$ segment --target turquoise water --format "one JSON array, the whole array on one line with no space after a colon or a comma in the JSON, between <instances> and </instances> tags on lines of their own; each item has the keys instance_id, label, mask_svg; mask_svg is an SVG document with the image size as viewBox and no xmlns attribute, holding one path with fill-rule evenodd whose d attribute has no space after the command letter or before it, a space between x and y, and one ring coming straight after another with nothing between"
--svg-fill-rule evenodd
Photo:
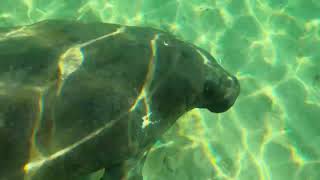
<instances>
[{"instance_id":1,"label":"turquoise water","mask_svg":"<svg viewBox=\"0 0 320 180\"><path fill-rule=\"evenodd\" d=\"M194 110L182 117L175 126L170 129L159 143L155 145L149 155L144 169L145 179L150 180L192 180L305 180L320 179L320 37L320 1L313 0L262 0L258 1L248 0L138 0L128 3L128 0L93 0L89 1L81 0L69 2L62 0L47 1L43 0L9 0L0 2L0 26L7 26L29 24L42 20L52 18L74 19L82 21L101 21L105 22L156 27L170 32L207 50L218 59L221 65L239 78L242 89L240 97L232 109L224 114L213 114L206 111Z\"/></svg>"}]
</instances>

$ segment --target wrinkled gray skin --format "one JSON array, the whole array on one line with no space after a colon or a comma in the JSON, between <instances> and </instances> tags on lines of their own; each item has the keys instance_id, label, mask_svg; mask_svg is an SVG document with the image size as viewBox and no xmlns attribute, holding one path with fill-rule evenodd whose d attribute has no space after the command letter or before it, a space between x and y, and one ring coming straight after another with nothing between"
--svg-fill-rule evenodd
<instances>
[{"instance_id":1,"label":"wrinkled gray skin","mask_svg":"<svg viewBox=\"0 0 320 180\"><path fill-rule=\"evenodd\" d=\"M234 103L239 94L240 89L238 81L221 67L210 54L195 46L177 39L173 36L161 31L149 28L127 27L112 24L94 23L86 24L56 20L39 22L16 31L22 27L0 29L0 171L0 179L19 180L25 176L35 180L72 180L104 168L106 172L102 178L104 180L118 180L122 179L143 180L141 171L146 154L155 141L182 115L193 108L205 108L213 112L219 113L228 110ZM79 48L78 55L70 56L64 60L82 58L79 54L81 49L83 63L62 80L63 70L59 65L62 56L69 49L87 41L87 44ZM47 160L26 172L22 168L28 163L32 140ZM144 87L147 96L133 107ZM102 38L102 36L117 31L120 27L124 27L124 31L118 34ZM143 117L149 117L150 124L143 127Z\"/></svg>"}]
</instances>

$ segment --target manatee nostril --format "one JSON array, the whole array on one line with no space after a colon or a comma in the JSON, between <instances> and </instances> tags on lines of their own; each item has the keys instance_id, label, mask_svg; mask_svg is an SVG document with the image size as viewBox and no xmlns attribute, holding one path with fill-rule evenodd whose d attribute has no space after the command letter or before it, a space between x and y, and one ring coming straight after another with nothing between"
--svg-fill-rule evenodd
<instances>
[{"instance_id":1,"label":"manatee nostril","mask_svg":"<svg viewBox=\"0 0 320 180\"><path fill-rule=\"evenodd\" d=\"M238 78L232 77L234 76L231 76L227 77L227 78L225 82L225 87L227 88L238 89L239 85L239 83L237 79Z\"/></svg>"},{"instance_id":2,"label":"manatee nostril","mask_svg":"<svg viewBox=\"0 0 320 180\"><path fill-rule=\"evenodd\" d=\"M204 107L208 109L212 112L221 113L219 112L224 112L230 108L235 102L240 92L240 85L236 77L228 75L229 76L223 76L218 79L210 79L206 80L204 86L202 104L200 107Z\"/></svg>"},{"instance_id":3,"label":"manatee nostril","mask_svg":"<svg viewBox=\"0 0 320 180\"><path fill-rule=\"evenodd\" d=\"M237 98L237 97L239 93L239 85L238 81L235 77L231 76L229 76L225 79L224 84L225 93L224 95L224 99L229 99L233 101L233 99Z\"/></svg>"},{"instance_id":4,"label":"manatee nostril","mask_svg":"<svg viewBox=\"0 0 320 180\"><path fill-rule=\"evenodd\" d=\"M231 88L230 87L234 86L235 81L234 83L235 79L235 78L231 76L228 76L225 83L225 87Z\"/></svg>"}]
</instances>

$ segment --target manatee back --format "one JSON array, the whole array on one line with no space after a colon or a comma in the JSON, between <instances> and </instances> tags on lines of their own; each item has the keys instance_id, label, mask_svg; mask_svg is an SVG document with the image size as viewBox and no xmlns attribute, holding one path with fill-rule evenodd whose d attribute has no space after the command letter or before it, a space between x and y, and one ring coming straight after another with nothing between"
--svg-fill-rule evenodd
<instances>
[{"instance_id":1,"label":"manatee back","mask_svg":"<svg viewBox=\"0 0 320 180\"><path fill-rule=\"evenodd\" d=\"M96 23L84 24L76 22L60 21L43 21L30 26L13 28L0 32L0 62L0 87L9 92L11 88L24 89L28 88L35 92L30 101L35 107L27 112L36 117L30 126L26 127L29 133L23 136L23 142L19 143L20 148L31 139L35 143L25 147L25 154L21 161L20 166L28 160L29 149L35 148L46 157L50 158L54 157L54 167L50 166L50 160L48 167L57 168L51 171L65 175L91 172L96 169L126 160L131 156L146 151L176 120L180 115L193 108L194 102L202 91L202 87L204 80L203 59L194 46L185 43L166 33L150 28L128 27L111 24ZM95 135L96 131L114 120L118 121L109 129ZM63 166L67 168L74 167L74 172L58 169ZM19 130L14 129L8 136L12 135ZM31 166L25 166L28 174ZM24 121L18 117L14 122ZM78 158L77 167L73 162ZM88 157L88 151L91 158L87 159L82 157ZM87 143L80 144L84 139ZM70 147L76 147L72 152ZM22 93L17 91L11 93Z\"/></svg>"}]
</instances>

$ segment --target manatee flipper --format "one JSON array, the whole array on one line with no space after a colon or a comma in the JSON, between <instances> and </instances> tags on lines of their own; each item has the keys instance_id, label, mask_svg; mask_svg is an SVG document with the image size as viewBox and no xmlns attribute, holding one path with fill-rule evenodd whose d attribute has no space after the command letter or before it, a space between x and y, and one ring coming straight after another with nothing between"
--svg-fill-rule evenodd
<instances>
[{"instance_id":1,"label":"manatee flipper","mask_svg":"<svg viewBox=\"0 0 320 180\"><path fill-rule=\"evenodd\" d=\"M124 170L124 165L122 164L115 166L111 168L105 169L105 171L103 177L102 176L101 180L120 180L124 178L122 177L125 177L127 173L125 169Z\"/></svg>"},{"instance_id":2,"label":"manatee flipper","mask_svg":"<svg viewBox=\"0 0 320 180\"><path fill-rule=\"evenodd\" d=\"M142 158L142 159L139 160L129 172L128 175L127 180L143 180L143 174L142 172L144 164L145 161L147 156L145 154Z\"/></svg>"},{"instance_id":3,"label":"manatee flipper","mask_svg":"<svg viewBox=\"0 0 320 180\"><path fill-rule=\"evenodd\" d=\"M120 164L120 165L115 166L111 168L106 169L106 171L101 179L102 180L143 180L143 178L142 171L139 170L143 168L133 168L132 170L128 170L124 164ZM139 166L140 166L140 164L136 165Z\"/></svg>"},{"instance_id":4,"label":"manatee flipper","mask_svg":"<svg viewBox=\"0 0 320 180\"><path fill-rule=\"evenodd\" d=\"M102 176L101 180L143 180L143 173L142 175L143 166L147 156L147 154L146 152L140 160L133 161L135 162L133 163L123 163L116 166L114 166L110 168L106 168L103 177ZM133 165L128 165L128 164L132 164Z\"/></svg>"}]
</instances>

